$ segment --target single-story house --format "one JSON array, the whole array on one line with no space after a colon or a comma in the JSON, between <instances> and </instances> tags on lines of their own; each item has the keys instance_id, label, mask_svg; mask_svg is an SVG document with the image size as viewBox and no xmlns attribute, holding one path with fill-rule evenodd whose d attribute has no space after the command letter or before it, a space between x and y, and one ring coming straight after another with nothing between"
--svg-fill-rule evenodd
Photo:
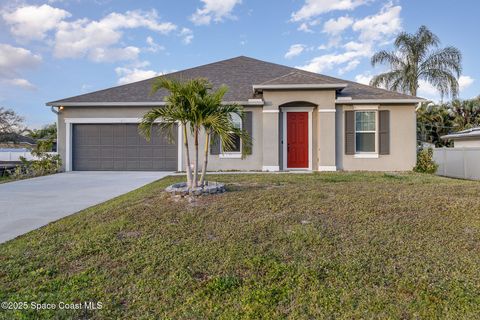
<instances>
[{"instance_id":1,"label":"single-story house","mask_svg":"<svg viewBox=\"0 0 480 320\"><path fill-rule=\"evenodd\" d=\"M331 171L342 170L397 171L412 170L416 161L416 107L423 99L407 95L251 58L242 56L168 74L163 76L179 79L206 78L216 87L225 84L230 88L224 99L226 103L236 103L244 106L247 116L243 119L233 119L250 133L253 142L250 154L243 160L241 156L242 146L239 142L233 150L223 151L220 144L212 145L209 161L209 170L261 170L265 171L306 170ZM182 131L179 127L174 144L164 136L156 135L149 144L138 134L137 125L143 115L152 108L164 105L164 99L168 92L161 90L150 96L151 87L156 78L145 80L46 103L58 110L58 150L63 160L65 170L175 170L184 171L186 164L182 149Z\"/></svg>"},{"instance_id":2,"label":"single-story house","mask_svg":"<svg viewBox=\"0 0 480 320\"><path fill-rule=\"evenodd\" d=\"M448 140L452 140L454 144L454 148L480 148L480 127L476 127L472 128L442 136L441 139Z\"/></svg>"},{"instance_id":3,"label":"single-story house","mask_svg":"<svg viewBox=\"0 0 480 320\"><path fill-rule=\"evenodd\" d=\"M25 149L23 148L32 149L36 147L37 141L31 137L25 136L21 134L13 132L9 132L11 133L0 133L0 148L17 149Z\"/></svg>"}]
</instances>

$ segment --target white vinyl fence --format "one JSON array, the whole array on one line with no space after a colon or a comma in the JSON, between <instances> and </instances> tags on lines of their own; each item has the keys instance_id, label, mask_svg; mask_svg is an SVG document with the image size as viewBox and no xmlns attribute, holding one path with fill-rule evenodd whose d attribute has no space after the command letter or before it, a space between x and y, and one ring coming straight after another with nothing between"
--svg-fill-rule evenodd
<instances>
[{"instance_id":1,"label":"white vinyl fence","mask_svg":"<svg viewBox=\"0 0 480 320\"><path fill-rule=\"evenodd\" d=\"M457 178L466 179L480 180L480 148L435 148L433 154L433 159L439 166L437 172L438 175Z\"/></svg>"},{"instance_id":2,"label":"white vinyl fence","mask_svg":"<svg viewBox=\"0 0 480 320\"><path fill-rule=\"evenodd\" d=\"M4 151L0 150L0 161L11 162L15 162L20 161L20 157L24 157L28 160L32 160L37 159L28 151L21 150L17 151ZM48 154L57 154L54 152L52 152Z\"/></svg>"}]
</instances>

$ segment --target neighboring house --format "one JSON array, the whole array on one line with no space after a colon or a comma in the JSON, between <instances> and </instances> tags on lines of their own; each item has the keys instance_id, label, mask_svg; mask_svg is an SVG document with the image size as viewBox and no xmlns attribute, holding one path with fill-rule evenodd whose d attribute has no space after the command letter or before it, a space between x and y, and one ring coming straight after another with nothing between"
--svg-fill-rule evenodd
<instances>
[{"instance_id":1,"label":"neighboring house","mask_svg":"<svg viewBox=\"0 0 480 320\"><path fill-rule=\"evenodd\" d=\"M17 148L22 149L26 148L31 149L35 147L36 145L36 140L32 138L16 133L0 133L0 148L15 149Z\"/></svg>"},{"instance_id":2,"label":"neighboring house","mask_svg":"<svg viewBox=\"0 0 480 320\"><path fill-rule=\"evenodd\" d=\"M454 144L454 148L476 148L480 147L480 127L476 127L474 128L468 129L461 131L449 134L441 137L441 139L448 140L452 140Z\"/></svg>"},{"instance_id":3,"label":"neighboring house","mask_svg":"<svg viewBox=\"0 0 480 320\"><path fill-rule=\"evenodd\" d=\"M252 152L245 159L241 159L241 143L227 153L223 151L219 143L212 145L209 163L209 170L261 170L268 171L291 170L314 170L325 171L348 170L391 171L412 170L416 161L416 117L415 108L423 99L289 67L242 56L169 74L164 76L183 80L200 77L207 78L216 87L225 84L230 88L225 97L225 103L236 103L245 106L246 119L233 119L251 134L253 141ZM168 92L162 90L153 95L149 95L154 78L47 103L48 106L58 107L58 149L67 170L184 170L186 164L182 152L182 130L177 130L175 143L170 144L165 136L154 136L149 144L137 133L137 125L141 117L153 107L164 105L164 99Z\"/></svg>"}]
</instances>

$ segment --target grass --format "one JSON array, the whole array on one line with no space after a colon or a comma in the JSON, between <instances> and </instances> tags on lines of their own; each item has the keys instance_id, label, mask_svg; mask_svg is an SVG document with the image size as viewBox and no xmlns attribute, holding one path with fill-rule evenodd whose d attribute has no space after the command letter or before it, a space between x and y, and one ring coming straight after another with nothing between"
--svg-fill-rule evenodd
<instances>
[{"instance_id":1,"label":"grass","mask_svg":"<svg viewBox=\"0 0 480 320\"><path fill-rule=\"evenodd\" d=\"M56 222L0 246L0 301L49 303L102 302L101 310L34 310L0 311L0 318L11 319L51 318L128 319L363 319L478 319L480 312L480 183L418 174L346 173L299 175L217 175L213 179L226 182L229 192L201 199L195 203L175 201L161 191L180 177L171 177Z\"/></svg>"}]
</instances>

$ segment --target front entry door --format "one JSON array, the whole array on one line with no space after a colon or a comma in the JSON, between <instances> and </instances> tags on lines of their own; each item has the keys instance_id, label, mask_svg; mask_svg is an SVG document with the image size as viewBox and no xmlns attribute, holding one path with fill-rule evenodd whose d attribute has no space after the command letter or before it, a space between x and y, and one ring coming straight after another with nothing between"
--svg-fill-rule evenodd
<instances>
[{"instance_id":1,"label":"front entry door","mask_svg":"<svg viewBox=\"0 0 480 320\"><path fill-rule=\"evenodd\" d=\"M308 112L287 112L287 168L308 168L308 149L309 145L308 138Z\"/></svg>"}]
</instances>

